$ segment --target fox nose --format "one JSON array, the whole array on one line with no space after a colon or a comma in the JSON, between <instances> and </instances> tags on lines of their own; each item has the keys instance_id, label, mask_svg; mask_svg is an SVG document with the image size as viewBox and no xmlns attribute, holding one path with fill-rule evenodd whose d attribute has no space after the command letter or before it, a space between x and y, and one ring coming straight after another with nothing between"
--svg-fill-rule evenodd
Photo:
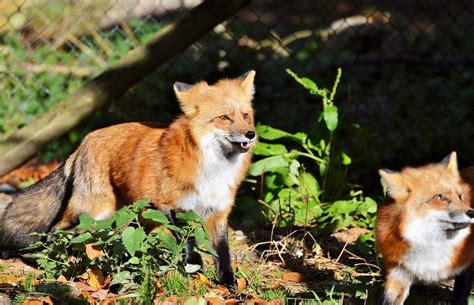
<instances>
[{"instance_id":1,"label":"fox nose","mask_svg":"<svg viewBox=\"0 0 474 305\"><path fill-rule=\"evenodd\" d=\"M469 210L467 213L466 213L468 217L473 218L474 218L474 209Z\"/></svg>"},{"instance_id":2,"label":"fox nose","mask_svg":"<svg viewBox=\"0 0 474 305\"><path fill-rule=\"evenodd\" d=\"M255 137L255 132L253 131L248 131L245 135L245 137L249 139L250 140L254 139Z\"/></svg>"}]
</instances>

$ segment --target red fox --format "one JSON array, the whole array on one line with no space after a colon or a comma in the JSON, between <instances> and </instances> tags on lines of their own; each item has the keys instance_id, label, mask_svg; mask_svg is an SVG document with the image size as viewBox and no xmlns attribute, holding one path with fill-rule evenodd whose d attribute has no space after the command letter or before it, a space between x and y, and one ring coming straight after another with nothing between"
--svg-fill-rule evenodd
<instances>
[{"instance_id":1,"label":"red fox","mask_svg":"<svg viewBox=\"0 0 474 305\"><path fill-rule=\"evenodd\" d=\"M457 276L452 304L467 304L470 288L470 267L474 257L474 236L472 227L474 211L471 207L474 201L471 188L474 184L474 166L459 172L456 153L452 152L443 162L414 168L408 167L399 172L380 170L379 173L388 188L389 201L379 209L377 217L376 236L379 248L385 260L386 275L384 297L384 304L397 305L403 304L409 293L410 286L414 283L436 283Z\"/></svg>"},{"instance_id":2,"label":"red fox","mask_svg":"<svg viewBox=\"0 0 474 305\"><path fill-rule=\"evenodd\" d=\"M178 82L174 83L174 90L183 113L168 128L158 128L154 123L125 123L94 131L87 135L74 153L56 170L44 179L14 196L12 201L6 207L1 217L0 242L6 249L21 249L38 239L31 232L47 232L58 228L65 229L77 226L79 214L86 214L97 220L108 218L122 206L143 198L149 199L153 206L167 214L173 220L173 210L194 211L205 221L214 247L218 255L215 261L220 281L226 284L233 284L234 280L227 238L227 220L235 199L237 188L242 181L251 162L251 149L256 142L253 107L254 83L255 71L250 71L235 79L223 79L212 85L202 81L192 85ZM192 242L187 247L186 262L202 265L202 261Z\"/></svg>"}]
</instances>

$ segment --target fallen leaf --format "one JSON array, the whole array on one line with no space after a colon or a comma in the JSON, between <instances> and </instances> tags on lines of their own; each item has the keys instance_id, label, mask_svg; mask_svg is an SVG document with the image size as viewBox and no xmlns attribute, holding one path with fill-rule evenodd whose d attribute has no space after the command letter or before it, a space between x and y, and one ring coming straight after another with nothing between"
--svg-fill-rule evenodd
<instances>
[{"instance_id":1,"label":"fallen leaf","mask_svg":"<svg viewBox=\"0 0 474 305\"><path fill-rule=\"evenodd\" d=\"M237 299L229 299L225 300L224 304L232 305L237 304L239 304L241 301Z\"/></svg>"},{"instance_id":2,"label":"fallen leaf","mask_svg":"<svg viewBox=\"0 0 474 305\"><path fill-rule=\"evenodd\" d=\"M65 276L61 274L56 280L58 282L64 284L68 283L68 281L65 277Z\"/></svg>"},{"instance_id":3,"label":"fallen leaf","mask_svg":"<svg viewBox=\"0 0 474 305\"><path fill-rule=\"evenodd\" d=\"M204 285L209 286L211 286L211 282L210 281L204 274L200 273L198 274L198 278Z\"/></svg>"},{"instance_id":4,"label":"fallen leaf","mask_svg":"<svg viewBox=\"0 0 474 305\"><path fill-rule=\"evenodd\" d=\"M41 300L43 303L44 304L54 305L53 304L55 303L51 300L50 296L46 296L41 299Z\"/></svg>"},{"instance_id":5,"label":"fallen leaf","mask_svg":"<svg viewBox=\"0 0 474 305\"><path fill-rule=\"evenodd\" d=\"M75 286L82 291L96 291L97 289L86 284L81 282L73 282L74 286Z\"/></svg>"},{"instance_id":6,"label":"fallen leaf","mask_svg":"<svg viewBox=\"0 0 474 305\"><path fill-rule=\"evenodd\" d=\"M207 298L206 296L207 303L210 305L214 305L223 304L225 301L223 297L217 296L208 296Z\"/></svg>"},{"instance_id":7,"label":"fallen leaf","mask_svg":"<svg viewBox=\"0 0 474 305\"><path fill-rule=\"evenodd\" d=\"M83 290L82 293L82 294L86 299L89 304L95 304L96 302L95 300L87 290Z\"/></svg>"},{"instance_id":8,"label":"fallen leaf","mask_svg":"<svg viewBox=\"0 0 474 305\"><path fill-rule=\"evenodd\" d=\"M303 279L302 275L300 273L296 272L288 272L283 275L283 280L293 282L301 282Z\"/></svg>"},{"instance_id":9,"label":"fallen leaf","mask_svg":"<svg viewBox=\"0 0 474 305\"><path fill-rule=\"evenodd\" d=\"M246 304L249 305L261 305L266 304L268 303L264 300L260 298L256 298L246 301Z\"/></svg>"},{"instance_id":10,"label":"fallen leaf","mask_svg":"<svg viewBox=\"0 0 474 305\"><path fill-rule=\"evenodd\" d=\"M98 257L100 257L104 255L104 253L101 247L96 245L90 244L86 244L85 248L87 257L91 260L93 260Z\"/></svg>"},{"instance_id":11,"label":"fallen leaf","mask_svg":"<svg viewBox=\"0 0 474 305\"><path fill-rule=\"evenodd\" d=\"M280 283L276 281L272 281L269 285L266 286L266 289L273 290L277 289L281 287L281 284Z\"/></svg>"},{"instance_id":12,"label":"fallen leaf","mask_svg":"<svg viewBox=\"0 0 474 305\"><path fill-rule=\"evenodd\" d=\"M267 305L281 305L285 304L283 300L277 299L276 300L272 300L265 303Z\"/></svg>"},{"instance_id":13,"label":"fallen leaf","mask_svg":"<svg viewBox=\"0 0 474 305\"><path fill-rule=\"evenodd\" d=\"M245 278L238 278L237 281L237 290L241 292L247 287L247 283Z\"/></svg>"},{"instance_id":14,"label":"fallen leaf","mask_svg":"<svg viewBox=\"0 0 474 305\"><path fill-rule=\"evenodd\" d=\"M229 290L225 286L221 285L217 285L215 288L211 289L211 292L215 293L217 295L225 297L230 295L231 294Z\"/></svg>"},{"instance_id":15,"label":"fallen leaf","mask_svg":"<svg viewBox=\"0 0 474 305\"><path fill-rule=\"evenodd\" d=\"M91 296L95 298L95 299L99 299L101 301L105 300L108 294L108 290L104 289L101 289L95 292L91 293Z\"/></svg>"},{"instance_id":16,"label":"fallen leaf","mask_svg":"<svg viewBox=\"0 0 474 305\"><path fill-rule=\"evenodd\" d=\"M29 300L31 301L26 301L20 304L23 305L43 305L43 302L42 301L34 300Z\"/></svg>"},{"instance_id":17,"label":"fallen leaf","mask_svg":"<svg viewBox=\"0 0 474 305\"><path fill-rule=\"evenodd\" d=\"M104 283L105 278L104 277L103 273L98 267L94 266L92 266L89 271L89 277L88 284L92 287L96 288L96 290L99 290L102 286Z\"/></svg>"}]
</instances>

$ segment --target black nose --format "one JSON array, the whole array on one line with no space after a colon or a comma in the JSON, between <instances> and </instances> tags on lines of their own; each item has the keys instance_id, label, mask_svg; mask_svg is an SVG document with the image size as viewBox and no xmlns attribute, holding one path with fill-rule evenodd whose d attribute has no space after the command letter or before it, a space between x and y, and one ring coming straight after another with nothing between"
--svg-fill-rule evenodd
<instances>
[{"instance_id":1,"label":"black nose","mask_svg":"<svg viewBox=\"0 0 474 305\"><path fill-rule=\"evenodd\" d=\"M255 138L255 132L251 131L248 131L245 135L245 137L251 140Z\"/></svg>"},{"instance_id":2,"label":"black nose","mask_svg":"<svg viewBox=\"0 0 474 305\"><path fill-rule=\"evenodd\" d=\"M469 210L467 213L466 213L468 217L473 218L474 218L474 209Z\"/></svg>"}]
</instances>

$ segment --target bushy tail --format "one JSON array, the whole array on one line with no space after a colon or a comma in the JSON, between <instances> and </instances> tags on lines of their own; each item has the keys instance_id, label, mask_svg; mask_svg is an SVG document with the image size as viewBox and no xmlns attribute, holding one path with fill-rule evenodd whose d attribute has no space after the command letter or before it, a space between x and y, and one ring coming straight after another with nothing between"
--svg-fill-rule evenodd
<instances>
[{"instance_id":1,"label":"bushy tail","mask_svg":"<svg viewBox=\"0 0 474 305\"><path fill-rule=\"evenodd\" d=\"M64 170L64 166L61 166L41 181L14 195L13 200L5 208L1 215L0 228L0 248L12 250L18 250L26 247L41 238L36 235L31 235L32 232L45 233L50 231L66 207L72 188L72 177L66 177Z\"/></svg>"}]
</instances>

